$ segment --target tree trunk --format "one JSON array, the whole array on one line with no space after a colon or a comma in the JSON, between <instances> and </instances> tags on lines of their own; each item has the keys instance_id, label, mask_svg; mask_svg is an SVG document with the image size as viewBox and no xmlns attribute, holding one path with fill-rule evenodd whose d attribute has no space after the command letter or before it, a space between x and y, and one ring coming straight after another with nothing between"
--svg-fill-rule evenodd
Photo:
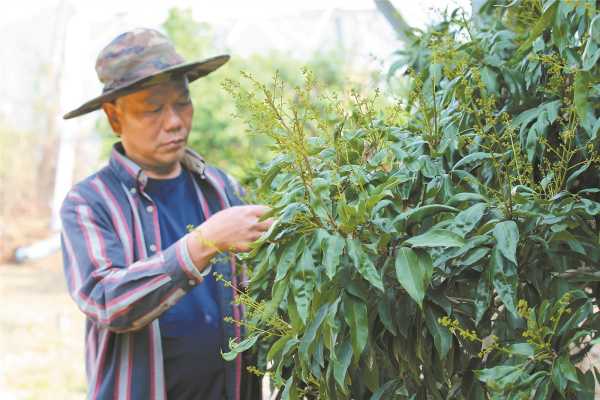
<instances>
[{"instance_id":1,"label":"tree trunk","mask_svg":"<svg viewBox=\"0 0 600 400\"><path fill-rule=\"evenodd\" d=\"M374 0L377 8L383 15L395 31L402 42L407 43L411 42L413 37L412 29L397 9L393 5L389 0Z\"/></svg>"}]
</instances>

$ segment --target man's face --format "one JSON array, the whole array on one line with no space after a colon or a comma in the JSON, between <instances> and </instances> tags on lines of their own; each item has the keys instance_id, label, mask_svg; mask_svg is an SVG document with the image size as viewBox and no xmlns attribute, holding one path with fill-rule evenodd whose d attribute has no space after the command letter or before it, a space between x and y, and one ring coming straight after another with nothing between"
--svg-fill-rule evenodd
<instances>
[{"instance_id":1,"label":"man's face","mask_svg":"<svg viewBox=\"0 0 600 400\"><path fill-rule=\"evenodd\" d=\"M103 107L115 132L122 140L127 156L144 168L157 174L167 174L175 169L184 154L193 115L193 109L186 80L182 78L177 80L170 80L164 83L118 98L115 103L105 103Z\"/></svg>"}]
</instances>

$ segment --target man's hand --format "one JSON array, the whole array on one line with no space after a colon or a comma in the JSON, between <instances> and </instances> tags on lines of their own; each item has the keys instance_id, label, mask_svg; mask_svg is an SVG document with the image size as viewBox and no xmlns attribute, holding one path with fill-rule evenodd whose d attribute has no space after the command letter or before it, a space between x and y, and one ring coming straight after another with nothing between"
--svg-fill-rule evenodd
<instances>
[{"instance_id":1,"label":"man's hand","mask_svg":"<svg viewBox=\"0 0 600 400\"><path fill-rule=\"evenodd\" d=\"M259 205L247 205L227 208L216 213L188 235L187 243L189 252L193 262L200 271L204 269L210 260L216 253L225 251L238 252L250 251L250 244L260 238L262 234L268 230L272 224L273 220L258 221L270 208Z\"/></svg>"}]
</instances>

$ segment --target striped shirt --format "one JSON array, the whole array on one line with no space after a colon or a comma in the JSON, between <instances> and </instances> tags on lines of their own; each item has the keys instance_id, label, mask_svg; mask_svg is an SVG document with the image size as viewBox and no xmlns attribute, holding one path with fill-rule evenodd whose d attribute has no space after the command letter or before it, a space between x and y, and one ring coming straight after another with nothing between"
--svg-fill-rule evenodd
<instances>
[{"instance_id":1,"label":"striped shirt","mask_svg":"<svg viewBox=\"0 0 600 400\"><path fill-rule=\"evenodd\" d=\"M166 398L165 383L159 316L204 279L192 263L184 237L162 250L157 208L144 190L148 178L142 169L125 155L121 142L113 147L108 165L74 186L65 198L61 209L64 270L70 295L86 316L85 345L86 374L88 381L88 399L138 399L161 400ZM201 207L206 218L223 208L242 204L235 186L224 172L206 165L202 157L187 148L182 163L192 174L198 202L189 207ZM226 388L228 400L240 400L241 361L240 357L226 365ZM234 304L234 291L219 282L217 286L222 317L241 318L241 307ZM231 257L231 262L213 264L213 269L237 286L238 277L235 271L235 263ZM241 337L240 327L224 323L223 348L225 352L230 338Z\"/></svg>"}]
</instances>

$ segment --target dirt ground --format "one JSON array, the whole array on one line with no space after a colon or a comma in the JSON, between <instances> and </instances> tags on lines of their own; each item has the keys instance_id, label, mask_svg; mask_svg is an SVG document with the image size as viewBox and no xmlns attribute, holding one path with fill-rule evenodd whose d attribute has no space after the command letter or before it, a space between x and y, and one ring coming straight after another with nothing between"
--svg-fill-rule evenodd
<instances>
[{"instance_id":1,"label":"dirt ground","mask_svg":"<svg viewBox=\"0 0 600 400\"><path fill-rule=\"evenodd\" d=\"M36 262L23 265L6 264L0 266L0 297L2 304L0 308L0 400L24 400L53 399L76 400L84 399L86 390L84 370L83 340L84 318L67 294L62 272L62 261L59 253Z\"/></svg>"}]
</instances>

